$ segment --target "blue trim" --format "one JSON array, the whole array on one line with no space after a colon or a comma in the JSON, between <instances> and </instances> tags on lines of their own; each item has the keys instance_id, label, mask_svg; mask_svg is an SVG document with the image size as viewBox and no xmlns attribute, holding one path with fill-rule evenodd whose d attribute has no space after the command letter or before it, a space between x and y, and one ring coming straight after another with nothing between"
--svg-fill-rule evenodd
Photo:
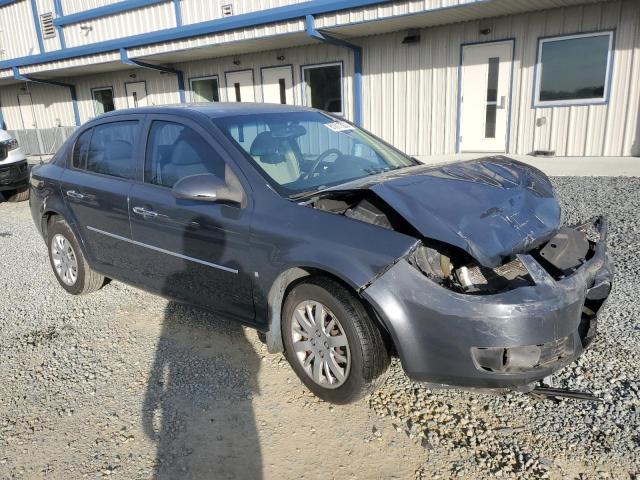
<instances>
[{"instance_id":1,"label":"blue trim","mask_svg":"<svg viewBox=\"0 0 640 480\"><path fill-rule=\"evenodd\" d=\"M80 126L80 116L78 107L77 102L77 95L75 85L46 79L38 79L28 76L22 75L17 67L12 67L13 77L17 80L21 81L38 83L57 86L68 88L70 93L72 103L72 107L74 112L74 117L76 126Z\"/></svg>"},{"instance_id":2,"label":"blue trim","mask_svg":"<svg viewBox=\"0 0 640 480\"><path fill-rule=\"evenodd\" d=\"M296 19L315 14L319 14L383 3L387 3L391 0L333 0L317 1L316 0L257 12L247 13L199 23L152 32L70 48L63 51L50 52L45 54L27 56L0 62L0 68L4 69L16 66L24 66L118 50L122 48L128 48L210 34L223 32L231 30Z\"/></svg>"},{"instance_id":3,"label":"blue trim","mask_svg":"<svg viewBox=\"0 0 640 480\"><path fill-rule=\"evenodd\" d=\"M1 107L0 105L0 129L6 130L5 125L4 118Z\"/></svg>"},{"instance_id":4,"label":"blue trim","mask_svg":"<svg viewBox=\"0 0 640 480\"><path fill-rule=\"evenodd\" d=\"M560 108L589 106L608 105L612 86L615 57L616 34L617 30L613 28L605 30L582 31L578 32L538 37L537 44L534 68L534 73L532 93L531 108L534 109ZM606 89L603 99L595 99L591 102L586 98L584 102L572 103L537 104L537 88L542 40L554 38L561 41L563 37L568 37L580 35L590 35L593 34L610 34L610 44L608 68L606 84Z\"/></svg>"},{"instance_id":5,"label":"blue trim","mask_svg":"<svg viewBox=\"0 0 640 480\"><path fill-rule=\"evenodd\" d=\"M464 47L479 45L511 42L512 46L511 76L509 90L509 105L507 115L507 123L506 134L505 153L510 153L511 141L510 137L511 131L512 116L513 96L514 98L513 86L515 71L516 38L507 38L492 40L464 43L460 45L460 53L458 69L458 84L457 107L456 132L456 144L455 149L456 153L461 153L460 134L461 136L461 114L462 104L461 100L462 94L462 79L463 53Z\"/></svg>"},{"instance_id":6,"label":"blue trim","mask_svg":"<svg viewBox=\"0 0 640 480\"><path fill-rule=\"evenodd\" d=\"M43 54L45 53L44 43L41 30L39 16L36 3L36 0L30 0L31 7L34 24L35 29L39 47L40 53Z\"/></svg>"},{"instance_id":7,"label":"blue trim","mask_svg":"<svg viewBox=\"0 0 640 480\"><path fill-rule=\"evenodd\" d=\"M354 65L353 90L354 104L354 124L359 127L362 126L362 47L338 38L320 32L315 29L314 22L314 17L311 15L306 15L305 20L305 29L308 36L322 42L340 46L352 50L354 55ZM344 102L344 98L341 100Z\"/></svg>"},{"instance_id":8,"label":"blue trim","mask_svg":"<svg viewBox=\"0 0 640 480\"><path fill-rule=\"evenodd\" d=\"M176 26L179 27L183 25L181 10L180 0L173 0L175 15Z\"/></svg>"},{"instance_id":9,"label":"blue trim","mask_svg":"<svg viewBox=\"0 0 640 480\"><path fill-rule=\"evenodd\" d=\"M2 7L10 5L14 3L16 3L22 0L0 0L0 7Z\"/></svg>"},{"instance_id":10,"label":"blue trim","mask_svg":"<svg viewBox=\"0 0 640 480\"><path fill-rule=\"evenodd\" d=\"M59 38L61 49L65 49L66 45L63 28L54 24ZM64 16L61 0L54 0L54 7L57 19Z\"/></svg>"},{"instance_id":11,"label":"blue trim","mask_svg":"<svg viewBox=\"0 0 640 480\"><path fill-rule=\"evenodd\" d=\"M160 3L164 3L170 0L127 0L83 11L68 15L53 20L55 26L63 26L90 20L145 7Z\"/></svg>"},{"instance_id":12,"label":"blue trim","mask_svg":"<svg viewBox=\"0 0 640 480\"><path fill-rule=\"evenodd\" d=\"M152 64L132 59L129 58L126 49L122 48L120 50L120 57L121 63L154 70L162 72L174 74L177 78L180 103L186 103L185 94L184 74L181 70L159 65Z\"/></svg>"}]
</instances>

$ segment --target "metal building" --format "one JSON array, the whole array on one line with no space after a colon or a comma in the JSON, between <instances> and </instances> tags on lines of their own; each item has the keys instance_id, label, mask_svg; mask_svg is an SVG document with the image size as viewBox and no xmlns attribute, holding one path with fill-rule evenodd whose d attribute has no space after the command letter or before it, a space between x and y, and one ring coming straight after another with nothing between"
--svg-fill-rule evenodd
<instances>
[{"instance_id":1,"label":"metal building","mask_svg":"<svg viewBox=\"0 0 640 480\"><path fill-rule=\"evenodd\" d=\"M79 124L104 111L142 105L202 101L257 101L310 105L347 117L416 157L466 152L502 152L524 154L539 151L571 156L640 156L640 0L401 0L0 0L0 109L5 128L13 131L32 153L51 152Z\"/></svg>"}]
</instances>

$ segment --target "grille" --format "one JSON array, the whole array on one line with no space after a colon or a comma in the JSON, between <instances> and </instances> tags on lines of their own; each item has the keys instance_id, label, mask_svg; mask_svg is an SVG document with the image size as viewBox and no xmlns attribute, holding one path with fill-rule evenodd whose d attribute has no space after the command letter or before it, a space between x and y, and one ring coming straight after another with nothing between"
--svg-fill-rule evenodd
<instances>
[{"instance_id":1,"label":"grille","mask_svg":"<svg viewBox=\"0 0 640 480\"><path fill-rule=\"evenodd\" d=\"M42 33L42 36L44 39L53 38L56 36L56 31L55 27L53 23L53 14L49 12L50 13L45 13L40 15L40 21Z\"/></svg>"}]
</instances>

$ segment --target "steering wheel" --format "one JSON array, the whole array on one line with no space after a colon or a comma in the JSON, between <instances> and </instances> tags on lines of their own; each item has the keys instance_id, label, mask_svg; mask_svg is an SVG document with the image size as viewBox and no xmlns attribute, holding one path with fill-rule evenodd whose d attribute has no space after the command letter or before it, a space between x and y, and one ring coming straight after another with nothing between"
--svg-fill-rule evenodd
<instances>
[{"instance_id":1,"label":"steering wheel","mask_svg":"<svg viewBox=\"0 0 640 480\"><path fill-rule=\"evenodd\" d=\"M303 178L307 179L315 173L318 168L327 157L331 155L335 155L339 157L342 156L342 152L335 148L330 148L319 155L316 159L313 165L309 171Z\"/></svg>"}]
</instances>

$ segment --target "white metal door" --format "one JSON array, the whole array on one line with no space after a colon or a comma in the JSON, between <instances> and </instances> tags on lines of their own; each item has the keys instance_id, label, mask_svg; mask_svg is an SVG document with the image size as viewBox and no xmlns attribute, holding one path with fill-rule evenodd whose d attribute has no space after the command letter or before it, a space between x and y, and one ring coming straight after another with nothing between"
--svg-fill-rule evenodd
<instances>
[{"instance_id":1,"label":"white metal door","mask_svg":"<svg viewBox=\"0 0 640 480\"><path fill-rule=\"evenodd\" d=\"M143 80L138 82L129 82L125 84L126 95L129 108L134 108L146 106L148 105L146 88L146 84Z\"/></svg>"},{"instance_id":2,"label":"white metal door","mask_svg":"<svg viewBox=\"0 0 640 480\"><path fill-rule=\"evenodd\" d=\"M255 102L254 84L253 77L253 70L245 70L243 71L229 72L225 73L226 81L227 102Z\"/></svg>"},{"instance_id":3,"label":"white metal door","mask_svg":"<svg viewBox=\"0 0 640 480\"><path fill-rule=\"evenodd\" d=\"M459 143L461 151L472 152L505 152L507 148L508 125L510 108L513 47L513 41L505 41L464 46L462 53L462 78L460 98L460 133Z\"/></svg>"},{"instance_id":4,"label":"white metal door","mask_svg":"<svg viewBox=\"0 0 640 480\"><path fill-rule=\"evenodd\" d=\"M288 104L290 105L294 104L294 96L292 74L292 66L276 67L266 68L262 70L262 80L263 102L268 103Z\"/></svg>"},{"instance_id":5,"label":"white metal door","mask_svg":"<svg viewBox=\"0 0 640 480\"><path fill-rule=\"evenodd\" d=\"M19 94L18 97L19 108L23 125L23 129L33 129L37 128L35 117L32 104L31 94Z\"/></svg>"}]
</instances>

